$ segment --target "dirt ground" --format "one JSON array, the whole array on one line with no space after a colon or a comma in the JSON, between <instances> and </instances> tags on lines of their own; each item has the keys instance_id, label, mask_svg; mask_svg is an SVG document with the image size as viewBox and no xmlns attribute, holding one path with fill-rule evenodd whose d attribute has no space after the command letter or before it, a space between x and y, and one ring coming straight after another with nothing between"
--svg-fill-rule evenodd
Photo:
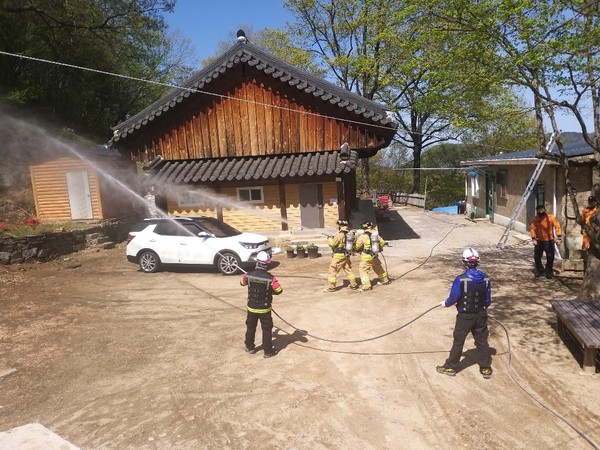
<instances>
[{"instance_id":1,"label":"dirt ground","mask_svg":"<svg viewBox=\"0 0 600 450\"><path fill-rule=\"evenodd\" d=\"M345 288L325 294L329 254L317 259L290 259L278 254L272 272L280 279L285 292L275 300L275 346L282 350L270 360L243 352L246 289L239 286L239 278L206 271L172 271L146 275L126 260L124 244L112 250L85 251L43 264L0 266L0 372L9 373L0 378L0 432L29 423L39 423L82 449L476 449L587 449L600 444L600 392L597 375L581 375L580 355L570 350L557 335L549 299L574 299L581 282L580 275L565 272L550 280L532 277L532 247L511 235L504 250L495 248L504 228L489 223L405 207L392 211L392 221L381 226L381 235L392 244L383 252L392 283L362 294ZM491 276L493 287L490 328L494 375L489 381L479 375L472 338L467 340L459 374L454 378L436 373L435 366L444 362L451 344L456 309L432 308L446 298L454 276L462 270L459 256L465 246L474 246L482 256L481 268Z\"/></svg>"}]
</instances>

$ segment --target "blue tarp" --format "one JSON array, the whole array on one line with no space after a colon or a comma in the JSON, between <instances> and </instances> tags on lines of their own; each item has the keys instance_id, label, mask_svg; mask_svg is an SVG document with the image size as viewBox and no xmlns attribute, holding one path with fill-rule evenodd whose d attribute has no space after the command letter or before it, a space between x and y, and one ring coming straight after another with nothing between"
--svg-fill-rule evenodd
<instances>
[{"instance_id":1,"label":"blue tarp","mask_svg":"<svg viewBox=\"0 0 600 450\"><path fill-rule=\"evenodd\" d=\"M436 212L440 212L450 214L458 214L458 209L457 205L453 205L451 206L437 207L432 209L432 211Z\"/></svg>"}]
</instances>

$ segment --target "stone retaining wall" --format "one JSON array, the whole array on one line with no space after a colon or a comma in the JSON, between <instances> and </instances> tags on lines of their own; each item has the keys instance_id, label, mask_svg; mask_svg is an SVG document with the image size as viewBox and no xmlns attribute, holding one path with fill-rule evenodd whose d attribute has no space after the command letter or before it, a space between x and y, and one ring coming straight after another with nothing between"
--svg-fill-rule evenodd
<instances>
[{"instance_id":1,"label":"stone retaining wall","mask_svg":"<svg viewBox=\"0 0 600 450\"><path fill-rule=\"evenodd\" d=\"M112 219L89 227L67 231L50 232L20 237L15 237L0 235L0 264L17 264L27 262L41 262L51 260L59 256L79 251L87 247L94 246L103 241L121 242L126 240L128 232L131 226L137 219ZM104 240L98 237L105 236Z\"/></svg>"}]
</instances>

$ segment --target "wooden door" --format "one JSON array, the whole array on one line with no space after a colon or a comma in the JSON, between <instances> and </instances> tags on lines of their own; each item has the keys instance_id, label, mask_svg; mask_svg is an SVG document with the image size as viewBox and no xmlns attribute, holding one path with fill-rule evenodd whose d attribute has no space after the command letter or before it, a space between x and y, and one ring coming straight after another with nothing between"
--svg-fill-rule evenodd
<instances>
[{"instance_id":1,"label":"wooden door","mask_svg":"<svg viewBox=\"0 0 600 450\"><path fill-rule=\"evenodd\" d=\"M486 213L490 219L493 219L494 215L494 177L492 174L486 173Z\"/></svg>"},{"instance_id":2,"label":"wooden door","mask_svg":"<svg viewBox=\"0 0 600 450\"><path fill-rule=\"evenodd\" d=\"M311 229L324 228L324 223L323 201L322 184L301 184L299 193L300 201L300 205L301 227Z\"/></svg>"},{"instance_id":3,"label":"wooden door","mask_svg":"<svg viewBox=\"0 0 600 450\"><path fill-rule=\"evenodd\" d=\"M88 175L87 171L78 171L76 172L67 172L66 174L68 195L70 205L71 219L74 220L93 219L93 214Z\"/></svg>"}]
</instances>

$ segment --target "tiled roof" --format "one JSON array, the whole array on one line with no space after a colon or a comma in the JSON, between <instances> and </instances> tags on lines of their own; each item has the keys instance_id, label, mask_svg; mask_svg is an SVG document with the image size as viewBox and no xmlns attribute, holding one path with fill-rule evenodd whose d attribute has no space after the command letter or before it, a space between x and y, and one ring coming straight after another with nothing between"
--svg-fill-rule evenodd
<instances>
[{"instance_id":1,"label":"tiled roof","mask_svg":"<svg viewBox=\"0 0 600 450\"><path fill-rule=\"evenodd\" d=\"M278 59L246 41L237 43L213 62L195 74L182 85L186 89L176 88L172 89L160 99L137 114L112 128L115 136L110 140L116 142L135 130L144 126L194 94L193 90L207 91L211 82L220 77L235 65L245 63L297 89L329 103L345 109L357 116L357 120L367 120L373 124L389 126L392 130L397 127L388 115L388 108L335 85L307 72L294 67Z\"/></svg>"},{"instance_id":2,"label":"tiled roof","mask_svg":"<svg viewBox=\"0 0 600 450\"><path fill-rule=\"evenodd\" d=\"M249 157L176 160L164 160L159 156L147 165L144 170L153 174L153 181L159 183L196 183L262 180L307 176L338 175L349 173L357 168L358 160L357 151L351 151L348 161L342 161L339 151L326 152Z\"/></svg>"}]
</instances>

